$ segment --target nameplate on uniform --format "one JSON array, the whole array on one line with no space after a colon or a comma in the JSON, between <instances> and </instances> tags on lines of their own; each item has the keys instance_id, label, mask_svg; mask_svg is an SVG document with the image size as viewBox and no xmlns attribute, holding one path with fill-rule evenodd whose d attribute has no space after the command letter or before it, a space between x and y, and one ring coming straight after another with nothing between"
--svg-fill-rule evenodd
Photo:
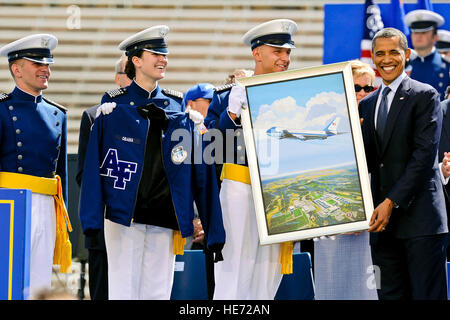
<instances>
[{"instance_id":1,"label":"nameplate on uniform","mask_svg":"<svg viewBox=\"0 0 450 320\"><path fill-rule=\"evenodd\" d=\"M116 139L121 141L126 142L137 144L139 144L141 143L141 139L138 138L128 137L116 134L115 137Z\"/></svg>"}]
</instances>

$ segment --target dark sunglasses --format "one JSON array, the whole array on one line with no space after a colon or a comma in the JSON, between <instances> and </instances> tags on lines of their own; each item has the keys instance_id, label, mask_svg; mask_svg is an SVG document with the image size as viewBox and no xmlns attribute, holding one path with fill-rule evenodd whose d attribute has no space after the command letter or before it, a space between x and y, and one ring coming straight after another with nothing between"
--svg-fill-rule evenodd
<instances>
[{"instance_id":1,"label":"dark sunglasses","mask_svg":"<svg viewBox=\"0 0 450 320\"><path fill-rule=\"evenodd\" d=\"M355 92L360 92L362 88L366 93L369 93L373 91L374 87L372 86L367 85L363 87L359 85L355 85Z\"/></svg>"}]
</instances>

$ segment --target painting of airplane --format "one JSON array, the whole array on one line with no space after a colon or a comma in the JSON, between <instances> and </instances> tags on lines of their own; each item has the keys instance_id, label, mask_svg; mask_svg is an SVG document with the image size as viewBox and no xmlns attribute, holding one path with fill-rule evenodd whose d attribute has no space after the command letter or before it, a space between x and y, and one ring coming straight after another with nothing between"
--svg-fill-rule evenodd
<instances>
[{"instance_id":1,"label":"painting of airplane","mask_svg":"<svg viewBox=\"0 0 450 320\"><path fill-rule=\"evenodd\" d=\"M276 127L271 128L266 131L267 135L281 139L297 139L305 141L305 140L326 139L331 136L334 136L341 133L337 133L337 127L340 120L340 117L336 117L322 130L318 130L314 131L310 130L295 129L291 129Z\"/></svg>"}]
</instances>

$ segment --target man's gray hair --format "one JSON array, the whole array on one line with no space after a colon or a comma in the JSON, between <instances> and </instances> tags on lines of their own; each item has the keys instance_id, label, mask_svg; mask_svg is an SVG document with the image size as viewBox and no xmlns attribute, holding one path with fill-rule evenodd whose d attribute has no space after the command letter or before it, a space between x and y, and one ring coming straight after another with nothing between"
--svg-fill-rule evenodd
<instances>
[{"instance_id":1,"label":"man's gray hair","mask_svg":"<svg viewBox=\"0 0 450 320\"><path fill-rule=\"evenodd\" d=\"M399 43L402 49L406 52L408 49L408 44L407 39L403 32L397 29L393 28L384 28L376 33L372 40L372 52L373 52L375 45L376 40L379 38L386 38L399 37Z\"/></svg>"},{"instance_id":2,"label":"man's gray hair","mask_svg":"<svg viewBox=\"0 0 450 320\"><path fill-rule=\"evenodd\" d=\"M127 57L124 54L116 61L115 66L115 73L125 72L124 71L124 67L125 61L123 60Z\"/></svg>"}]
</instances>

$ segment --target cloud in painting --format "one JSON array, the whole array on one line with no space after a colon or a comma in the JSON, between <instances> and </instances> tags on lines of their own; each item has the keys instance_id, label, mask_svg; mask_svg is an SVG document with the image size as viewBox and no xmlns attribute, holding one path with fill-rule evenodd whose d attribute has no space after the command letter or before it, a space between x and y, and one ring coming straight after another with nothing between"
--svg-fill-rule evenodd
<instances>
[{"instance_id":1,"label":"cloud in painting","mask_svg":"<svg viewBox=\"0 0 450 320\"><path fill-rule=\"evenodd\" d=\"M256 119L253 121L254 129L261 130L266 130L275 126L295 129L322 130L336 115L341 118L339 125L338 131L349 131L349 123L345 97L344 93L340 94L333 92L322 92L310 98L306 103L306 106L299 106L294 98L290 96L276 100L270 105L264 105L260 106Z\"/></svg>"}]
</instances>

